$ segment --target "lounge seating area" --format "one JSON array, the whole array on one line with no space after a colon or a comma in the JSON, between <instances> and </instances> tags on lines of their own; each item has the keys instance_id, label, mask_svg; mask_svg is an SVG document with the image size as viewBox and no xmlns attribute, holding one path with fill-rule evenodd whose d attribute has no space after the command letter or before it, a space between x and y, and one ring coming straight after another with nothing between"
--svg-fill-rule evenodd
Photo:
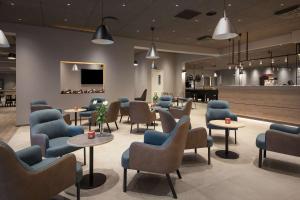
<instances>
[{"instance_id":1,"label":"lounge seating area","mask_svg":"<svg viewBox=\"0 0 300 200\"><path fill-rule=\"evenodd\" d=\"M117 200L168 200L172 199L193 200L300 200L300 99L300 3L295 0L238 1L228 0L183 1L179 0L149 1L110 1L106 0L90 1L24 1L9 0L0 2L0 200L96 200L100 199Z\"/></svg>"}]
</instances>

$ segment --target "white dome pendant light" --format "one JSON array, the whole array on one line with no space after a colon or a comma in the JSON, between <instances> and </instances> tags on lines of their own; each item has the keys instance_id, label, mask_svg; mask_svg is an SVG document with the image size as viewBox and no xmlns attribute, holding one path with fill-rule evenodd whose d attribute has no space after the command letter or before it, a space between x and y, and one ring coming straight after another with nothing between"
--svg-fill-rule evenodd
<instances>
[{"instance_id":1,"label":"white dome pendant light","mask_svg":"<svg viewBox=\"0 0 300 200\"><path fill-rule=\"evenodd\" d=\"M237 37L238 35L235 30L234 28L230 22L229 18L226 15L226 7L225 0L224 1L224 15L219 21L214 31L212 38L216 40L226 40Z\"/></svg>"}]
</instances>

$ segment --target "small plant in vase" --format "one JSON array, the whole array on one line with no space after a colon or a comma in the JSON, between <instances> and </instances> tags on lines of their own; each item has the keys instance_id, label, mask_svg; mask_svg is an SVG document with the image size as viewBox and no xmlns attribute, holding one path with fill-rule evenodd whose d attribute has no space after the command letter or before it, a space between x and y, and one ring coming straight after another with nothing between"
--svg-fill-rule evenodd
<instances>
[{"instance_id":1,"label":"small plant in vase","mask_svg":"<svg viewBox=\"0 0 300 200\"><path fill-rule=\"evenodd\" d=\"M158 96L156 92L155 91L153 98L153 104L156 104L157 102L159 97Z\"/></svg>"},{"instance_id":2,"label":"small plant in vase","mask_svg":"<svg viewBox=\"0 0 300 200\"><path fill-rule=\"evenodd\" d=\"M107 109L108 102L106 101L105 101L101 104L99 104L101 105L97 107L96 112L97 112L97 116L96 121L99 126L99 131L101 135L103 132L103 124L105 121L105 120Z\"/></svg>"}]
</instances>

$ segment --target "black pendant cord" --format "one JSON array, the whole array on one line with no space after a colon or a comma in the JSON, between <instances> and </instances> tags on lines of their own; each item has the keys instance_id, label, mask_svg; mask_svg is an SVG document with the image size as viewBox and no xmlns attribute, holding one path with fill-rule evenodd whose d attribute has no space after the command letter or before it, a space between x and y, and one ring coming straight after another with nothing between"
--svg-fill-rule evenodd
<instances>
[{"instance_id":1,"label":"black pendant cord","mask_svg":"<svg viewBox=\"0 0 300 200\"><path fill-rule=\"evenodd\" d=\"M152 35L152 43L154 43L154 27L152 25L151 29Z\"/></svg>"},{"instance_id":2,"label":"black pendant cord","mask_svg":"<svg viewBox=\"0 0 300 200\"><path fill-rule=\"evenodd\" d=\"M100 8L101 12L101 23L103 26L104 22L103 11L104 10L103 7L103 0L101 0L100 5L101 3L101 10Z\"/></svg>"}]
</instances>

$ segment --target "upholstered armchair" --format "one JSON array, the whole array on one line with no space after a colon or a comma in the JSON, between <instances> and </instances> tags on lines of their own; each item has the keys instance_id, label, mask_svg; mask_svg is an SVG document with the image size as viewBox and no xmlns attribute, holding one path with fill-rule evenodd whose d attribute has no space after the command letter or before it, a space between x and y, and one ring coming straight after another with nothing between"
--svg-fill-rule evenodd
<instances>
[{"instance_id":1,"label":"upholstered armchair","mask_svg":"<svg viewBox=\"0 0 300 200\"><path fill-rule=\"evenodd\" d=\"M214 101L209 101L207 105L206 120L206 125L209 130L209 134L211 137L211 130L213 129L217 129L221 130L224 129L210 124L209 122L212 120L225 120L225 118L231 118L231 120L236 121L238 120L238 117L230 111L229 107L229 103L227 101L219 100L212 100ZM235 131L235 145L237 141L236 138L236 129L229 129Z\"/></svg>"},{"instance_id":2,"label":"upholstered armchair","mask_svg":"<svg viewBox=\"0 0 300 200\"><path fill-rule=\"evenodd\" d=\"M207 135L207 133L206 129L202 127L197 127L199 128L189 129L186 142L185 145L185 149L194 149L195 153L197 153L197 148L208 148L208 164L212 163L211 162L210 154L210 150L213 145L213 139L212 137ZM170 112L160 109L159 111L161 123L162 125L162 129L164 133L169 133L173 130L176 125L176 122L174 118L170 113ZM161 140L163 140L166 138L161 138L161 136L156 136L158 137L155 142L161 143ZM169 134L165 134L165 137L169 136Z\"/></svg>"},{"instance_id":3,"label":"upholstered armchair","mask_svg":"<svg viewBox=\"0 0 300 200\"><path fill-rule=\"evenodd\" d=\"M157 110L158 109L160 108L161 109L169 110L169 109L172 105L172 101L173 97L169 95L164 95L166 96L161 96L158 100L158 101L155 106Z\"/></svg>"},{"instance_id":4,"label":"upholstered armchair","mask_svg":"<svg viewBox=\"0 0 300 200\"><path fill-rule=\"evenodd\" d=\"M40 110L49 109L53 109L53 107L49 105L48 104L45 100L35 100L30 103L31 112L34 112ZM70 114L63 114L63 117L65 121L68 125L71 125L72 124L70 116ZM59 111L62 113L63 113L62 109L56 109Z\"/></svg>"},{"instance_id":5,"label":"upholstered armchair","mask_svg":"<svg viewBox=\"0 0 300 200\"><path fill-rule=\"evenodd\" d=\"M115 123L117 130L118 128L117 121L120 108L120 103L119 101L115 101L110 104L105 115L105 122L107 125L109 131L111 134L111 130L109 124L110 123ZM98 112L94 112L91 118L89 118L89 129L91 129L91 125L96 125L97 113Z\"/></svg>"},{"instance_id":6,"label":"upholstered armchair","mask_svg":"<svg viewBox=\"0 0 300 200\"><path fill-rule=\"evenodd\" d=\"M135 170L148 172L152 173L165 174L167 178L170 187L174 198L177 198L177 196L171 180L169 174L176 171L180 179L181 177L179 170L178 170L181 165L186 138L187 137L190 120L188 116L183 116L176 125L174 129L169 133L170 136L168 137L161 143L153 145L147 142L152 141L152 137L156 137L160 136L164 138L166 134L154 131L146 131L144 137L144 143L140 142L135 142L131 144L129 148L123 153L121 161L122 167L124 168L123 185L123 191L126 192L127 190L127 169L131 169Z\"/></svg>"},{"instance_id":7,"label":"upholstered armchair","mask_svg":"<svg viewBox=\"0 0 300 200\"><path fill-rule=\"evenodd\" d=\"M65 123L63 119L62 115L58 110L54 109L48 109L44 110L36 111L30 114L30 133L31 145L40 145L42 152L43 157L59 157L74 151L81 149L67 144L67 140L71 137L84 133L83 127L79 126L70 126ZM85 147L84 150L84 164L86 160L85 157Z\"/></svg>"},{"instance_id":8,"label":"upholstered armchair","mask_svg":"<svg viewBox=\"0 0 300 200\"><path fill-rule=\"evenodd\" d=\"M137 101L146 101L147 95L147 89L145 89L142 94L141 97L138 97L133 100Z\"/></svg>"},{"instance_id":9,"label":"upholstered armchair","mask_svg":"<svg viewBox=\"0 0 300 200\"><path fill-rule=\"evenodd\" d=\"M128 122L129 120L129 99L126 97L121 97L120 99L119 97L120 107L120 120L119 122L123 121L122 120L123 115L124 116L128 116Z\"/></svg>"},{"instance_id":10,"label":"upholstered armchair","mask_svg":"<svg viewBox=\"0 0 300 200\"><path fill-rule=\"evenodd\" d=\"M153 124L155 130L155 125L156 115L155 111L150 111L150 109L147 103L142 101L134 101L129 103L129 114L130 118L131 128L130 132L132 132L132 130L133 124L137 124L137 131L139 131L139 124L146 124L148 130L149 125Z\"/></svg>"},{"instance_id":11,"label":"upholstered armchair","mask_svg":"<svg viewBox=\"0 0 300 200\"><path fill-rule=\"evenodd\" d=\"M170 110L170 112L174 118L179 119L183 116L185 115L190 116L191 111L192 107L193 100L190 98L189 98L186 103L184 107L180 108L176 107L170 107L169 112Z\"/></svg>"},{"instance_id":12,"label":"upholstered armchair","mask_svg":"<svg viewBox=\"0 0 300 200\"><path fill-rule=\"evenodd\" d=\"M280 124L272 124L269 130L268 130L264 133L259 134L256 139L256 145L259 149L259 166L261 169L263 160L262 155L263 150L264 152L264 158L266 158L266 152L269 151L285 154L300 157L300 127L291 126Z\"/></svg>"},{"instance_id":13,"label":"upholstered armchair","mask_svg":"<svg viewBox=\"0 0 300 200\"><path fill-rule=\"evenodd\" d=\"M42 152L39 146L33 146L22 150L15 153L8 145L1 141L0 142L0 199L8 199L12 200L23 199L49 199L71 186L75 184L77 187L77 199L80 200L80 181L82 177L82 169L80 164L76 162L76 157L72 154L67 155L60 158L50 158L42 159Z\"/></svg>"},{"instance_id":14,"label":"upholstered armchair","mask_svg":"<svg viewBox=\"0 0 300 200\"><path fill-rule=\"evenodd\" d=\"M81 124L82 117L83 118L90 118L94 112L95 112L97 107L105 101L105 98L97 97L96 98L92 98L90 101L88 106L83 106L82 108L86 109L87 110L79 113L80 123Z\"/></svg>"}]
</instances>

